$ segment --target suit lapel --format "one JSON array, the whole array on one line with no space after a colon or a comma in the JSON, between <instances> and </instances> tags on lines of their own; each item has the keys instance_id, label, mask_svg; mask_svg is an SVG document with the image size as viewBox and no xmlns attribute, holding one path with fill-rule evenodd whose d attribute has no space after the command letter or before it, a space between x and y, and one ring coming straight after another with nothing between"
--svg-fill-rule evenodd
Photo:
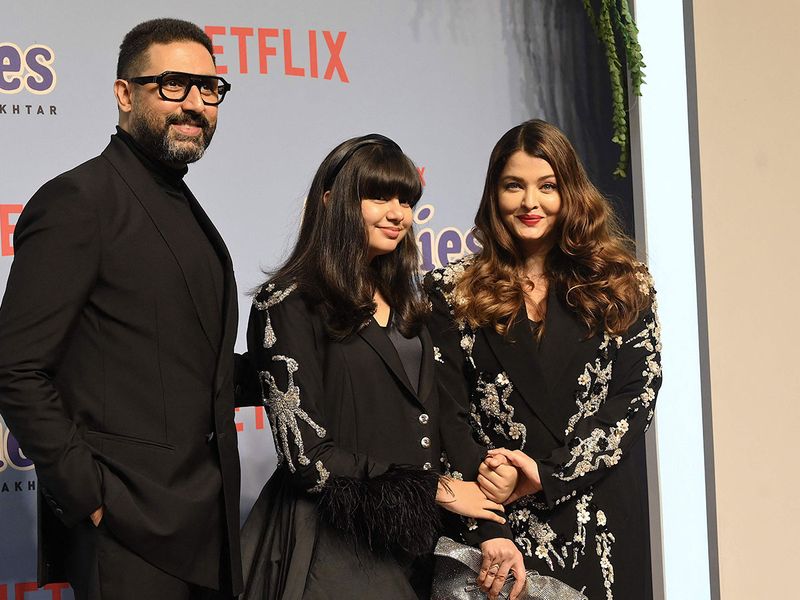
<instances>
[{"instance_id":1,"label":"suit lapel","mask_svg":"<svg viewBox=\"0 0 800 600\"><path fill-rule=\"evenodd\" d=\"M552 398L541 366L537 357L539 353L525 313L521 311L513 325L508 337L498 334L493 327L483 327L482 331L494 355L531 411L537 415L552 434L558 438L563 437L563 423L558 421L552 409Z\"/></svg>"},{"instance_id":2,"label":"suit lapel","mask_svg":"<svg viewBox=\"0 0 800 600\"><path fill-rule=\"evenodd\" d=\"M424 404L428 404L435 377L435 370L432 339L427 327L423 327L420 332L420 338L422 345L422 363L420 369L420 376L418 398Z\"/></svg>"},{"instance_id":3,"label":"suit lapel","mask_svg":"<svg viewBox=\"0 0 800 600\"><path fill-rule=\"evenodd\" d=\"M414 398L417 398L417 394L411 385L396 349L387 335L374 319L370 319L367 325L360 330L358 334L381 358L396 378Z\"/></svg>"},{"instance_id":4,"label":"suit lapel","mask_svg":"<svg viewBox=\"0 0 800 600\"><path fill-rule=\"evenodd\" d=\"M236 294L236 287L231 257L227 248L219 232L186 185L184 184L183 189L193 214L211 243L221 262L224 276L222 316L222 335L211 339L221 339L220 349L233 348L237 331L238 309ZM222 384L224 379L218 368L216 382L217 391ZM218 355L218 362L224 358L224 352Z\"/></svg>"},{"instance_id":5,"label":"suit lapel","mask_svg":"<svg viewBox=\"0 0 800 600\"><path fill-rule=\"evenodd\" d=\"M553 390L560 389L563 377L568 373L572 376L575 370L573 366L575 359L580 357L586 349L594 350L598 344L595 338L586 339L587 330L559 294L551 290L548 301L544 335L540 345L540 356L542 368L549 386Z\"/></svg>"},{"instance_id":6,"label":"suit lapel","mask_svg":"<svg viewBox=\"0 0 800 600\"><path fill-rule=\"evenodd\" d=\"M193 271L186 266L191 262L194 249L180 242L183 238L179 226L166 210L163 191L155 180L153 176L122 140L114 136L103 154L112 164L149 216L179 265L206 338L215 354L219 353L219 335L215 336L211 323L218 322L219 316L212 313L214 302L202 302L201 284L194 279ZM206 222L200 224L206 232L209 226L215 235L209 236L216 249L222 241L210 221L191 194L187 194L193 211L196 215L202 214ZM226 261L222 260L227 280L230 260L225 249Z\"/></svg>"},{"instance_id":7,"label":"suit lapel","mask_svg":"<svg viewBox=\"0 0 800 600\"><path fill-rule=\"evenodd\" d=\"M583 365L595 357L599 341L596 336L587 338L587 329L567 304L564 295L551 290L549 294L544 334L539 347L540 364L551 395L546 410L547 418L559 427L559 439L563 438L564 429L570 418L576 411L575 396L578 386L577 377L583 370Z\"/></svg>"}]
</instances>

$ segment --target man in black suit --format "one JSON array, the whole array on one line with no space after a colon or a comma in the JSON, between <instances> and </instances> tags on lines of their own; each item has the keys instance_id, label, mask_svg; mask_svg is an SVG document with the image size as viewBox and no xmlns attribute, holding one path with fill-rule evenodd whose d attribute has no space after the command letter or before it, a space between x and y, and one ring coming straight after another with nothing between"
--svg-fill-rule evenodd
<instances>
[{"instance_id":1,"label":"man in black suit","mask_svg":"<svg viewBox=\"0 0 800 600\"><path fill-rule=\"evenodd\" d=\"M0 313L0 412L36 468L39 481L39 584L68 578L80 599L149 599L230 598L242 589L239 549L239 466L234 421L234 340L237 323L236 291L230 257L220 236L183 181L187 163L199 160L214 134L219 106L230 86L216 74L211 41L196 25L171 18L140 23L122 41L114 89L119 109L119 126L101 155L46 183L31 199L16 224L14 259Z\"/></svg>"}]
</instances>

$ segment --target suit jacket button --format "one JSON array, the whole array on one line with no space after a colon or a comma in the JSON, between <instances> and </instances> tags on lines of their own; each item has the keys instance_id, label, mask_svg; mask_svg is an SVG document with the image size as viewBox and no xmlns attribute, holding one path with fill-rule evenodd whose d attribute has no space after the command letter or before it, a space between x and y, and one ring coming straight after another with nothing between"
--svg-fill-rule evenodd
<instances>
[{"instance_id":1,"label":"suit jacket button","mask_svg":"<svg viewBox=\"0 0 800 600\"><path fill-rule=\"evenodd\" d=\"M431 469L432 468L432 464L429 462L427 462L423 464L423 469L427 471Z\"/></svg>"},{"instance_id":2,"label":"suit jacket button","mask_svg":"<svg viewBox=\"0 0 800 600\"><path fill-rule=\"evenodd\" d=\"M215 436L215 434L213 431L205 435L206 441L207 443L211 443L213 440Z\"/></svg>"},{"instance_id":3,"label":"suit jacket button","mask_svg":"<svg viewBox=\"0 0 800 600\"><path fill-rule=\"evenodd\" d=\"M420 443L423 448L429 448L431 444L430 438L426 436L421 439Z\"/></svg>"},{"instance_id":4,"label":"suit jacket button","mask_svg":"<svg viewBox=\"0 0 800 600\"><path fill-rule=\"evenodd\" d=\"M424 413L419 416L419 422L424 425L428 423L429 421L429 415Z\"/></svg>"},{"instance_id":5,"label":"suit jacket button","mask_svg":"<svg viewBox=\"0 0 800 600\"><path fill-rule=\"evenodd\" d=\"M59 516L63 515L64 510L59 507L56 507L54 512Z\"/></svg>"}]
</instances>

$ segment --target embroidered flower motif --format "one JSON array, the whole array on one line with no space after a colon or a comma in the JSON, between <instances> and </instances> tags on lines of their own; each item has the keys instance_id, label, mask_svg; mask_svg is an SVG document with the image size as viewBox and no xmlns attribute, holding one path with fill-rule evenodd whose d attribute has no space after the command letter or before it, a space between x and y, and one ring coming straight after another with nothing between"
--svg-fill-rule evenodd
<instances>
[{"instance_id":1,"label":"embroidered flower motif","mask_svg":"<svg viewBox=\"0 0 800 600\"><path fill-rule=\"evenodd\" d=\"M628 430L628 424L626 420L621 420L607 432L600 428L595 428L587 439L573 438L574 445L570 448L571 458L564 465L555 472L554 476L563 481L571 481L599 468L601 464L610 467L616 465L622 457L622 452L619 446L622 438Z\"/></svg>"},{"instance_id":2,"label":"embroidered flower motif","mask_svg":"<svg viewBox=\"0 0 800 600\"><path fill-rule=\"evenodd\" d=\"M322 461L319 460L315 462L315 466L319 475L318 481L316 483L313 487L308 490L312 493L317 493L321 492L330 476L330 473L323 465Z\"/></svg>"},{"instance_id":3,"label":"embroidered flower motif","mask_svg":"<svg viewBox=\"0 0 800 600\"><path fill-rule=\"evenodd\" d=\"M591 520L591 513L589 507L593 499L593 492L583 494L575 503L575 528L574 533L558 536L547 521L552 513L551 509L537 502L534 496L528 496L513 504L507 514L509 524L515 536L515 542L527 556L535 556L546 563L552 571L557 563L562 568L566 567L565 559L572 558L572 568L578 565L585 552L587 530L586 526Z\"/></svg>"},{"instance_id":4,"label":"embroidered flower motif","mask_svg":"<svg viewBox=\"0 0 800 600\"><path fill-rule=\"evenodd\" d=\"M607 524L605 513L601 510L598 510L596 514L596 521L598 526L603 527Z\"/></svg>"},{"instance_id":5,"label":"embroidered flower motif","mask_svg":"<svg viewBox=\"0 0 800 600\"><path fill-rule=\"evenodd\" d=\"M441 354L439 347L435 346L433 346L434 358L434 360L440 363L444 364L444 361Z\"/></svg>"},{"instance_id":6,"label":"embroidered flower motif","mask_svg":"<svg viewBox=\"0 0 800 600\"><path fill-rule=\"evenodd\" d=\"M646 350L649 354L644 357L643 383L641 392L632 398L625 417L616 421L614 426L605 429L596 427L586 436L573 435L570 441L570 459L555 472L554 476L564 481L571 481L603 466L610 467L618 464L622 457L622 439L630 429L630 420L643 408L648 410L643 429L648 428L653 416L653 404L656 398L656 384L662 375L658 353L661 347L660 328L656 314L656 304L653 300L652 312L644 319L644 328L628 339L604 335L599 354L593 363L587 363L582 374L578 378L579 389L576 395L577 413L571 416L564 433L569 437L583 420L599 412L607 400L609 387L612 378L615 352L624 345Z\"/></svg>"},{"instance_id":7,"label":"embroidered flower motif","mask_svg":"<svg viewBox=\"0 0 800 600\"><path fill-rule=\"evenodd\" d=\"M607 531L599 533L595 536L597 556L600 558L600 565L603 578L603 583L606 590L606 600L613 600L613 593L612 588L614 581L614 568L611 561L612 549L615 539L614 535Z\"/></svg>"},{"instance_id":8,"label":"embroidered flower motif","mask_svg":"<svg viewBox=\"0 0 800 600\"><path fill-rule=\"evenodd\" d=\"M265 329L263 343L263 348L271 348L276 342L276 336L273 329L269 312L270 308L280 303L297 288L295 283L282 290L275 291L275 283L268 283L262 290L270 294L265 301L258 301L256 298L261 295L261 291L256 296L253 301L253 305L259 310L264 312L265 316Z\"/></svg>"},{"instance_id":9,"label":"embroidered flower motif","mask_svg":"<svg viewBox=\"0 0 800 600\"><path fill-rule=\"evenodd\" d=\"M520 440L519 449L523 449L526 442L526 434L527 430L524 424L514 421L514 407L508 402L514 388L506 374L502 371L489 381L485 373L481 373L478 377L477 382L472 392L470 419L472 427L478 434L484 444L491 448L494 445L483 425L506 439L513 440Z\"/></svg>"},{"instance_id":10,"label":"embroidered flower motif","mask_svg":"<svg viewBox=\"0 0 800 600\"><path fill-rule=\"evenodd\" d=\"M569 436L580 421L597 413L600 409L607 397L613 370L613 361L604 358L604 354L601 350L600 357L596 358L594 363L587 363L582 374L578 378L578 384L581 389L577 392L575 401L579 411L571 416L565 429L565 435ZM613 340L606 335L600 348L608 347Z\"/></svg>"},{"instance_id":11,"label":"embroidered flower motif","mask_svg":"<svg viewBox=\"0 0 800 600\"><path fill-rule=\"evenodd\" d=\"M267 410L272 431L274 436L279 466L285 459L291 472L296 472L296 467L291 458L288 434L292 434L294 444L297 449L297 462L304 466L311 463L305 455L304 444L297 420L305 422L313 429L319 438L325 437L326 430L315 423L305 411L300 407L300 388L294 382L294 374L300 369L296 360L282 355L277 355L271 359L276 362L285 362L287 371L287 389L284 391L279 388L275 379L269 371L260 372L261 382L267 386L267 394L264 400Z\"/></svg>"}]
</instances>

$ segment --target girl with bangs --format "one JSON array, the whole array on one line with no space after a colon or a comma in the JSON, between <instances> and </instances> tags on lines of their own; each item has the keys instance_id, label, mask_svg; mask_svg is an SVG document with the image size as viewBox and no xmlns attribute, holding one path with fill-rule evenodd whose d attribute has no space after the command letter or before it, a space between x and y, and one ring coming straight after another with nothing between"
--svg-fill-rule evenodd
<instances>
[{"instance_id":1,"label":"girl with bangs","mask_svg":"<svg viewBox=\"0 0 800 600\"><path fill-rule=\"evenodd\" d=\"M488 497L507 505L506 535L515 541L525 557L526 567L555 577L584 592L591 600L642 600L652 597L644 435L653 417L655 398L661 383L660 336L652 281L645 267L636 261L632 242L623 236L608 202L590 182L572 146L560 130L541 120L531 120L509 130L493 148L474 230L483 250L426 276L424 285L434 307L430 331L444 361L438 367L443 390L468 412L475 439L491 450L481 472L502 459L518 467L520 480L508 498L485 485ZM507 575L502 567L495 575Z\"/></svg>"},{"instance_id":2,"label":"girl with bangs","mask_svg":"<svg viewBox=\"0 0 800 600\"><path fill-rule=\"evenodd\" d=\"M440 528L439 507L481 521L471 534L495 562L523 569L522 556L512 542L495 534L505 521L502 506L486 499L475 480L486 450L472 440L465 413L454 404L441 401L435 379L434 348L424 322L429 309L419 284L417 247L412 230L412 210L423 191L416 167L390 138L374 134L342 142L324 159L311 184L297 242L287 262L256 292L248 328L248 349L261 381L264 401L274 437L279 467L265 486L242 531L246 599L334 599L353 598L414 599L430 597L431 552ZM515 485L517 469L505 464L489 475L509 494ZM442 476L441 456L446 449L451 465L463 478Z\"/></svg>"}]
</instances>

